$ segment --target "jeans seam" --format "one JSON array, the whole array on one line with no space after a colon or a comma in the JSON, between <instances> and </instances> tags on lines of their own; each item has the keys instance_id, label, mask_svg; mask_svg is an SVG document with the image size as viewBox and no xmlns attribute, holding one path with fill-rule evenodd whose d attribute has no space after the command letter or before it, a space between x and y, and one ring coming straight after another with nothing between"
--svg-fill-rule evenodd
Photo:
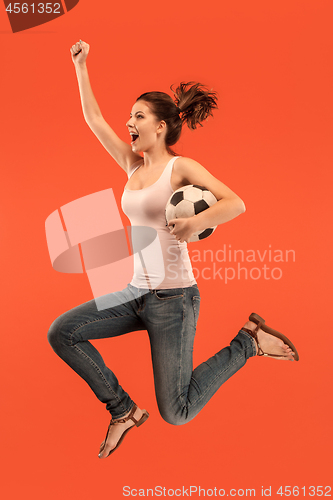
<instances>
[{"instance_id":1,"label":"jeans seam","mask_svg":"<svg viewBox=\"0 0 333 500\"><path fill-rule=\"evenodd\" d=\"M144 310L146 306L146 298L144 294L142 297L142 305L140 306L139 307L137 312L140 313L143 311L144 311Z\"/></svg>"},{"instance_id":2,"label":"jeans seam","mask_svg":"<svg viewBox=\"0 0 333 500\"><path fill-rule=\"evenodd\" d=\"M123 405L122 401L120 400L118 396L113 390L113 389L105 378L103 374L96 363L94 362L90 356L88 356L77 344L73 346L80 354L82 356L89 360L89 361L91 365L95 370L104 382L105 385L108 389L118 401L119 406L120 406L125 410L127 411Z\"/></svg>"},{"instance_id":3,"label":"jeans seam","mask_svg":"<svg viewBox=\"0 0 333 500\"><path fill-rule=\"evenodd\" d=\"M195 407L203 398L209 390L214 383L229 369L235 365L242 356L242 354L239 354L232 364L222 371L211 381L211 383L201 395L200 397L195 403L192 407ZM192 374L193 379L196 380L193 376Z\"/></svg>"},{"instance_id":4,"label":"jeans seam","mask_svg":"<svg viewBox=\"0 0 333 500\"><path fill-rule=\"evenodd\" d=\"M100 318L80 324L77 328L70 332L69 331L70 345L76 349L79 354L89 360L90 364L94 368L96 373L99 375L105 386L112 394L114 398L118 401L118 405L125 411L124 416L128 411L124 406L118 395L114 391L112 387L105 378L103 374L96 363L92 359L92 358L85 353L78 345L79 341L74 344L73 341L73 335L81 328L85 326L99 321L116 319L120 317L118 317L114 317L110 316L105 318ZM121 317L129 317L131 314L126 314ZM81 341L84 342L84 340ZM118 417L121 418L121 416Z\"/></svg>"},{"instance_id":5,"label":"jeans seam","mask_svg":"<svg viewBox=\"0 0 333 500\"><path fill-rule=\"evenodd\" d=\"M256 343L254 338L248 333L241 329L240 332L250 339L251 341L251 343L253 351L253 356L255 356L257 352L256 349Z\"/></svg>"},{"instance_id":6,"label":"jeans seam","mask_svg":"<svg viewBox=\"0 0 333 500\"><path fill-rule=\"evenodd\" d=\"M79 325L75 325L77 326L74 330L69 332L70 342L71 340L71 345L77 345L72 343L72 338L75 333L81 328L84 326L100 321L108 320L117 319L120 317L127 317L131 315L129 314L125 314L125 315L114 317L110 316L110 317L103 318L99 318L91 321L88 321Z\"/></svg>"},{"instance_id":7,"label":"jeans seam","mask_svg":"<svg viewBox=\"0 0 333 500\"><path fill-rule=\"evenodd\" d=\"M195 328L197 323L198 318L199 310L197 306L199 301L199 307L200 305L200 297L196 296L193 296L192 299L192 303L194 312L195 320Z\"/></svg>"},{"instance_id":8,"label":"jeans seam","mask_svg":"<svg viewBox=\"0 0 333 500\"><path fill-rule=\"evenodd\" d=\"M154 294L158 300L162 301L166 301L171 300L177 298L184 297L184 294L175 295L170 297L164 297L166 298L157 297L159 296L155 293ZM153 291L155 292L157 291Z\"/></svg>"},{"instance_id":9,"label":"jeans seam","mask_svg":"<svg viewBox=\"0 0 333 500\"><path fill-rule=\"evenodd\" d=\"M182 370L183 362L182 364L183 354L184 339L185 311L186 303L185 299L185 295L183 292L183 301L182 299L183 307L182 321L181 338L181 342L179 371L178 384L178 393L181 397L181 405L183 406L187 406L188 394L188 388L187 391L186 398L183 393L182 388Z\"/></svg>"},{"instance_id":10,"label":"jeans seam","mask_svg":"<svg viewBox=\"0 0 333 500\"><path fill-rule=\"evenodd\" d=\"M234 360L232 364L227 367L216 376L211 382L211 383L201 395L199 399L196 401L194 406L198 404L209 390L214 383L229 369L235 365L242 357L243 353L240 353ZM250 346L246 346L248 347L245 347L245 352L244 354L246 355L246 351L248 350ZM248 337L253 340L251 336L247 334ZM196 380L193 376L193 373L192 376L195 381ZM245 332L241 332L245 334L247 333Z\"/></svg>"}]
</instances>

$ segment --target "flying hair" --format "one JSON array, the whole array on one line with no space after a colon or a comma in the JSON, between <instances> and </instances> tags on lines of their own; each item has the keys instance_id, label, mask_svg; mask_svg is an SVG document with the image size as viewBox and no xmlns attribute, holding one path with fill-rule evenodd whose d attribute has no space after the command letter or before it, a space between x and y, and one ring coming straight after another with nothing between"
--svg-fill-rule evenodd
<instances>
[{"instance_id":1,"label":"flying hair","mask_svg":"<svg viewBox=\"0 0 333 500\"><path fill-rule=\"evenodd\" d=\"M202 122L212 115L213 110L218 108L217 103L217 93L209 91L204 85L194 82L190 82L186 83L182 82L178 86L174 91L174 84L170 88L175 97L175 103L182 113L181 118L182 122L187 124L190 129L196 129L198 125L202 126Z\"/></svg>"}]
</instances>

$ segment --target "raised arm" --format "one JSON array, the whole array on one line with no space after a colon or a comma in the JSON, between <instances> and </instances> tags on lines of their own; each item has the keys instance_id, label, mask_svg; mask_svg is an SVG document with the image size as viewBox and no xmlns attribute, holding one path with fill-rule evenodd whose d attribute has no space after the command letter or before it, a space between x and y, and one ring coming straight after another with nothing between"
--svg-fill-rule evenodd
<instances>
[{"instance_id":1,"label":"raised arm","mask_svg":"<svg viewBox=\"0 0 333 500\"><path fill-rule=\"evenodd\" d=\"M90 83L86 62L90 47L87 43L80 41L72 46L70 50L72 58L75 68L78 82L82 108L85 120L87 124L105 148L119 165L127 172L130 166L141 158L141 157L133 152L131 146L120 139L104 119L92 90Z\"/></svg>"}]
</instances>

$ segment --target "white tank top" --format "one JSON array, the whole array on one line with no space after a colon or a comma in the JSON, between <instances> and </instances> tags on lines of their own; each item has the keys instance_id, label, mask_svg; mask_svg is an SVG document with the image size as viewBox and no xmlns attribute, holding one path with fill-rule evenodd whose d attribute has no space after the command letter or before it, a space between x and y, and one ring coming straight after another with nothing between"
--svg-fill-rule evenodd
<instances>
[{"instance_id":1,"label":"white tank top","mask_svg":"<svg viewBox=\"0 0 333 500\"><path fill-rule=\"evenodd\" d=\"M160 251L152 245L150 251L146 252L143 260L140 252L134 253L134 274L131 284L139 288L156 288L165 289L189 287L196 283L193 275L192 268L188 253L186 242L179 243L166 225L165 214L166 204L173 192L171 185L171 175L174 162L178 157L174 157L169 161L160 177L154 184L139 190L133 190L125 189L121 200L122 208L133 226L145 226L156 230L160 245ZM143 164L142 160L131 166L128 178ZM132 239L133 251L135 251L135 239L140 240L140 234L132 230ZM137 240L138 245L142 244Z\"/></svg>"}]
</instances>

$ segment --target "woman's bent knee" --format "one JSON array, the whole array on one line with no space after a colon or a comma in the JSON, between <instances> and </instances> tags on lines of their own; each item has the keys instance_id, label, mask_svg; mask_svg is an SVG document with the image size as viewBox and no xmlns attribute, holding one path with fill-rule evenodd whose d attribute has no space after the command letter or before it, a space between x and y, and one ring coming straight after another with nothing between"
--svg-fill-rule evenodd
<instances>
[{"instance_id":1,"label":"woman's bent knee","mask_svg":"<svg viewBox=\"0 0 333 500\"><path fill-rule=\"evenodd\" d=\"M182 408L182 409L178 411L175 413L170 409L159 409L161 417L168 423L172 425L183 425L189 422L193 418L189 418L188 412L187 408Z\"/></svg>"},{"instance_id":2,"label":"woman's bent knee","mask_svg":"<svg viewBox=\"0 0 333 500\"><path fill-rule=\"evenodd\" d=\"M55 324L55 322L53 322L50 327L47 334L47 338L50 345L54 348L58 344L59 338L59 331Z\"/></svg>"},{"instance_id":3,"label":"woman's bent knee","mask_svg":"<svg viewBox=\"0 0 333 500\"><path fill-rule=\"evenodd\" d=\"M47 336L48 341L53 349L56 351L59 346L59 345L68 343L66 341L68 336L66 334L66 330L64 326L63 315L59 317L51 324L51 325L48 331Z\"/></svg>"}]
</instances>

